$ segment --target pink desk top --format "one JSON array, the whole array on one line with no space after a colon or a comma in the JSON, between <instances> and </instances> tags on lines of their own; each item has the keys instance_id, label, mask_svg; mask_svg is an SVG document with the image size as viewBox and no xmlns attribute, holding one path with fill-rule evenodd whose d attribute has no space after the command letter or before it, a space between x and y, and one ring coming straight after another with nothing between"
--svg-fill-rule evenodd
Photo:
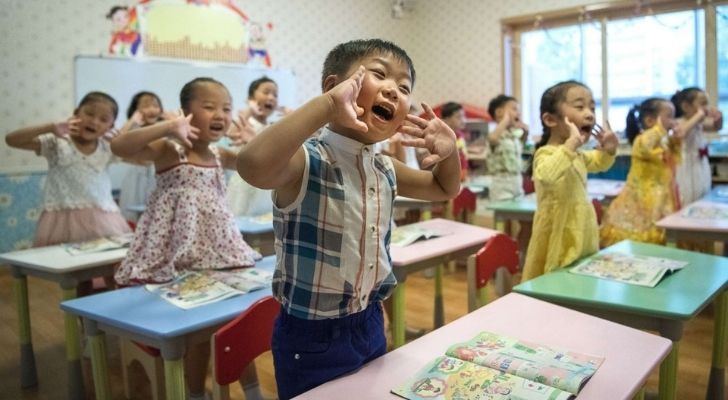
<instances>
[{"instance_id":1,"label":"pink desk top","mask_svg":"<svg viewBox=\"0 0 728 400\"><path fill-rule=\"evenodd\" d=\"M427 240L419 241L404 247L400 247L392 246L390 249L393 265L398 266L412 264L417 262L460 250L477 245L482 245L489 239L499 233L498 231L473 225L442 219L434 219L417 223L422 228L439 232L441 236Z\"/></svg>"},{"instance_id":2,"label":"pink desk top","mask_svg":"<svg viewBox=\"0 0 728 400\"><path fill-rule=\"evenodd\" d=\"M672 230L694 231L701 232L724 233L728 236L728 218L702 218L688 217L684 215L685 211L690 207L698 206L719 208L724 210L724 216L728 211L728 205L721 203L704 200L700 200L690 204L681 210L666 217L657 222L657 226L665 229Z\"/></svg>"},{"instance_id":3,"label":"pink desk top","mask_svg":"<svg viewBox=\"0 0 728 400\"><path fill-rule=\"evenodd\" d=\"M348 400L367 399L402 399L388 392L406 380L434 358L444 354L449 345L469 339L484 330L584 353L605 357L605 362L583 389L577 400L607 400L630 399L646 380L650 373L669 352L672 343L667 339L564 308L519 294L512 293L373 361L358 371L322 385L296 398L313 400L343 398Z\"/></svg>"},{"instance_id":4,"label":"pink desk top","mask_svg":"<svg viewBox=\"0 0 728 400\"><path fill-rule=\"evenodd\" d=\"M603 196L612 198L617 196L621 191L625 185L624 181L604 179L587 179L587 191L589 195L594 196Z\"/></svg>"}]
</instances>

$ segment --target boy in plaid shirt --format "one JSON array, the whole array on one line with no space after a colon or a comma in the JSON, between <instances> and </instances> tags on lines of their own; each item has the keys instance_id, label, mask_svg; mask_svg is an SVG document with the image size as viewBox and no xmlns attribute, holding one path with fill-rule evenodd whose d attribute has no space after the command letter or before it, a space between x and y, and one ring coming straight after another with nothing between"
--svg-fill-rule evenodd
<instances>
[{"instance_id":1,"label":"boy in plaid shirt","mask_svg":"<svg viewBox=\"0 0 728 400\"><path fill-rule=\"evenodd\" d=\"M427 119L408 114L415 74L411 59L403 50L392 43L377 39L352 41L338 45L328 55L323 65L322 88L324 92L256 136L238 155L238 171L245 180L257 187L274 190L274 224L277 263L272 291L283 307L274 327L272 347L279 398L288 399L355 369L386 352L381 301L388 297L396 284L389 254L393 204L396 194L433 201L444 201L458 195L460 168L453 131L424 104ZM432 171L411 169L397 160L374 152L373 144L387 139L398 131L414 137L402 141L406 145L425 148L431 153L423 162L424 167L437 164ZM316 138L309 137L321 127L323 132Z\"/></svg>"}]
</instances>

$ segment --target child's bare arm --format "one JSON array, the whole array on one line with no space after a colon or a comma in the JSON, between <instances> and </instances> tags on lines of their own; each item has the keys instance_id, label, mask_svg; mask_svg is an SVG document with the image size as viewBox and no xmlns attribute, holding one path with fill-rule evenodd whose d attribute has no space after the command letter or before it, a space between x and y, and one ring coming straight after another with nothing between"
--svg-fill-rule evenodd
<instances>
[{"instance_id":1,"label":"child's bare arm","mask_svg":"<svg viewBox=\"0 0 728 400\"><path fill-rule=\"evenodd\" d=\"M684 135L691 131L696 125L700 124L705 120L706 114L703 109L699 109L692 117L685 119L679 120L678 125L678 130Z\"/></svg>"},{"instance_id":2,"label":"child's bare arm","mask_svg":"<svg viewBox=\"0 0 728 400\"><path fill-rule=\"evenodd\" d=\"M512 123L514 117L510 111L506 111L503 116L501 120L497 125L493 132L489 133L487 137L489 142L493 146L497 146L499 143L503 134L508 130Z\"/></svg>"},{"instance_id":3,"label":"child's bare arm","mask_svg":"<svg viewBox=\"0 0 728 400\"><path fill-rule=\"evenodd\" d=\"M56 123L51 123L23 128L14 131L7 134L5 140L7 145L11 147L26 150L30 150L40 154L41 146L38 136L47 133L53 133L57 136L63 138L68 138L72 131L76 131L79 120L74 116L65 121Z\"/></svg>"},{"instance_id":4,"label":"child's bare arm","mask_svg":"<svg viewBox=\"0 0 728 400\"><path fill-rule=\"evenodd\" d=\"M356 118L364 112L356 103L364 74L362 67L350 77L322 95L317 96L276 123L265 129L239 151L237 163L237 170L241 177L253 186L265 189L278 189L284 187L299 186L305 165L305 154L302 148L304 141L327 122L336 122L340 125L366 131L367 126Z\"/></svg>"},{"instance_id":5,"label":"child's bare arm","mask_svg":"<svg viewBox=\"0 0 728 400\"><path fill-rule=\"evenodd\" d=\"M156 141L169 135L177 137L181 142L189 147L193 146L189 140L197 138L196 134L200 131L189 124L193 114L189 114L186 116L178 115L177 118L156 123L152 125L127 132L118 136L111 141L111 149L114 154L120 157L148 161L153 161L157 159L163 146L157 146L151 145Z\"/></svg>"},{"instance_id":6,"label":"child's bare arm","mask_svg":"<svg viewBox=\"0 0 728 400\"><path fill-rule=\"evenodd\" d=\"M221 147L218 147L218 151L219 151L222 168L231 170L235 170L237 165L237 154L229 149Z\"/></svg>"},{"instance_id":7,"label":"child's bare arm","mask_svg":"<svg viewBox=\"0 0 728 400\"><path fill-rule=\"evenodd\" d=\"M399 161L393 160L397 179L398 192L404 196L435 201L447 200L456 196L460 190L460 164L456 148L456 137L453 131L441 120L437 117L429 106L423 102L422 106L427 113L429 119L423 119L413 115L408 115L406 120L410 123L402 126L401 131L415 137L415 139L403 139L402 144L412 146L426 148L431 154L423 160L423 167L427 167L433 164L437 164L432 171L412 170Z\"/></svg>"}]
</instances>

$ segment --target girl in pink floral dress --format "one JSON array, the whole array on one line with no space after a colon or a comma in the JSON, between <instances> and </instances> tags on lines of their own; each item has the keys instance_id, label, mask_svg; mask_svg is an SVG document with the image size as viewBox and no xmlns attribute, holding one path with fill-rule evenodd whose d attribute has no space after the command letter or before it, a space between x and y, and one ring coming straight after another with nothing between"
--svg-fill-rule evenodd
<instances>
[{"instance_id":1,"label":"girl in pink floral dress","mask_svg":"<svg viewBox=\"0 0 728 400\"><path fill-rule=\"evenodd\" d=\"M119 156L144 161L153 161L157 172L157 185L140 220L128 254L115 275L116 282L123 285L165 282L188 270L219 269L252 266L261 256L244 242L226 202L223 168L235 169L236 154L211 144L224 136L231 124L231 98L225 86L211 78L198 78L184 85L180 96L183 113L175 118L122 134L112 141L111 150ZM210 346L204 343L188 350L185 363L191 397L204 395L204 385Z\"/></svg>"}]
</instances>

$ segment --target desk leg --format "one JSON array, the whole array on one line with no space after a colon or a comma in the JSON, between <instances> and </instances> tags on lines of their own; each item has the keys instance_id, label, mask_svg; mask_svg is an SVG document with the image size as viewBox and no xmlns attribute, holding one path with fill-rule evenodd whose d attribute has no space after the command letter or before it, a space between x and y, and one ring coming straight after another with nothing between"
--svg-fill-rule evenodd
<instances>
[{"instance_id":1,"label":"desk leg","mask_svg":"<svg viewBox=\"0 0 728 400\"><path fill-rule=\"evenodd\" d=\"M444 326L444 307L443 300L442 285L443 273L444 269L443 265L438 265L435 269L435 286L434 309L434 325L435 329Z\"/></svg>"},{"instance_id":2,"label":"desk leg","mask_svg":"<svg viewBox=\"0 0 728 400\"><path fill-rule=\"evenodd\" d=\"M633 398L633 400L645 400L645 390L644 386L641 388L640 388Z\"/></svg>"},{"instance_id":3,"label":"desk leg","mask_svg":"<svg viewBox=\"0 0 728 400\"><path fill-rule=\"evenodd\" d=\"M96 397L97 400L111 400L111 393L108 378L108 371L105 344L105 336L103 332L99 331L95 322L84 319L84 325L91 352L92 371Z\"/></svg>"},{"instance_id":4,"label":"desk leg","mask_svg":"<svg viewBox=\"0 0 728 400\"><path fill-rule=\"evenodd\" d=\"M726 324L728 319L728 292L724 291L723 293L719 294L714 302L714 330L713 345L712 364L708 384L706 399L724 399L725 370L726 344L726 336L728 329Z\"/></svg>"},{"instance_id":5,"label":"desk leg","mask_svg":"<svg viewBox=\"0 0 728 400\"><path fill-rule=\"evenodd\" d=\"M29 388L37 386L37 374L33 349L30 322L27 281L27 277L17 271L14 271L14 288L19 328L20 358L20 368L21 388Z\"/></svg>"},{"instance_id":6,"label":"desk leg","mask_svg":"<svg viewBox=\"0 0 728 400\"><path fill-rule=\"evenodd\" d=\"M79 326L76 317L69 313L64 313L65 330L66 350L68 373L68 399L85 399L85 391L80 356L80 343ZM63 287L63 300L66 301L76 298L76 287Z\"/></svg>"},{"instance_id":7,"label":"desk leg","mask_svg":"<svg viewBox=\"0 0 728 400\"><path fill-rule=\"evenodd\" d=\"M679 347L680 341L673 341L672 348L670 352L660 365L659 382L659 400L675 400L676 398L677 379L678 359Z\"/></svg>"},{"instance_id":8,"label":"desk leg","mask_svg":"<svg viewBox=\"0 0 728 400\"><path fill-rule=\"evenodd\" d=\"M392 319L393 343L393 348L397 348L405 344L405 286L403 282L399 282L395 288L392 297L393 306Z\"/></svg>"},{"instance_id":9,"label":"desk leg","mask_svg":"<svg viewBox=\"0 0 728 400\"><path fill-rule=\"evenodd\" d=\"M181 356L176 359L164 359L165 384L167 400L181 400L185 399L185 386L183 362L184 358Z\"/></svg>"}]
</instances>

